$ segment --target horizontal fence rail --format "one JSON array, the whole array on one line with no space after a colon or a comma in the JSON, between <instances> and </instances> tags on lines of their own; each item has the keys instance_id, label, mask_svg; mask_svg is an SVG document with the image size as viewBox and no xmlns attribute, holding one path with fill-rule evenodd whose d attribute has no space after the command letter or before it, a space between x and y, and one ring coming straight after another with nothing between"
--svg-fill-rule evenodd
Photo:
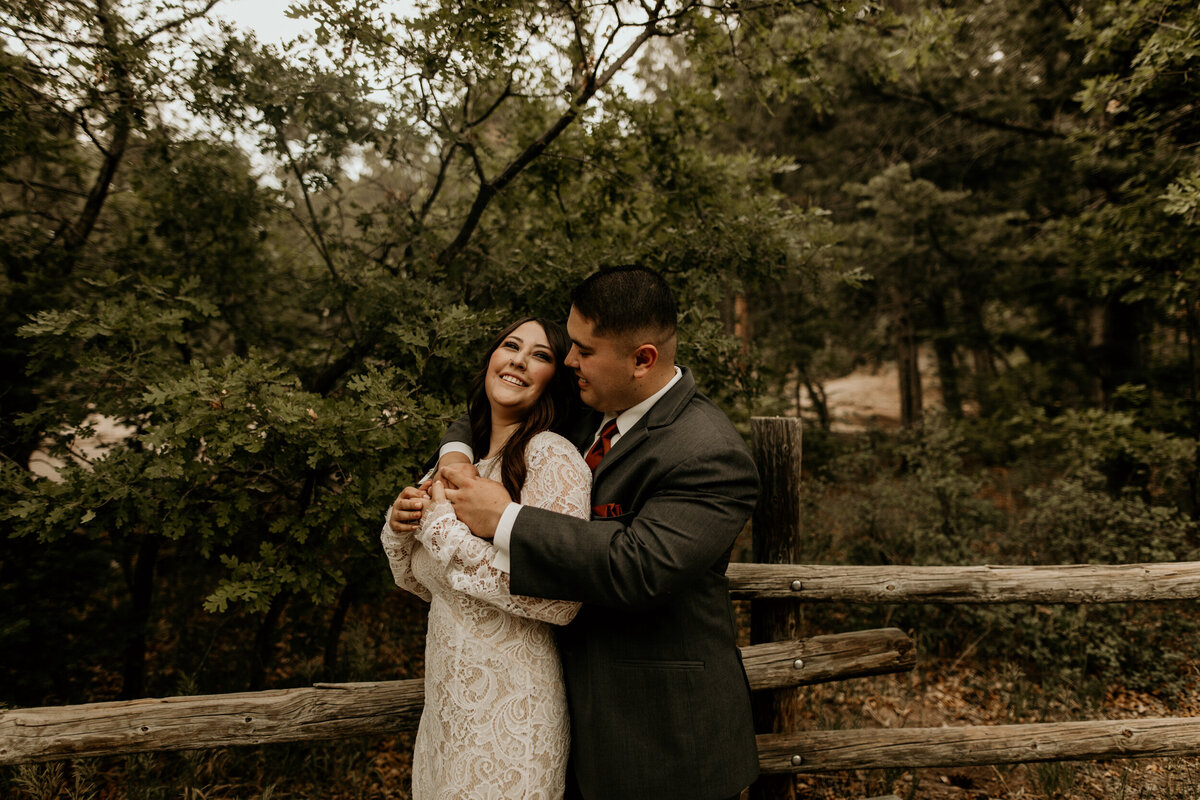
<instances>
[{"instance_id":1,"label":"horizontal fence rail","mask_svg":"<svg viewBox=\"0 0 1200 800\"><path fill-rule=\"evenodd\" d=\"M911 638L897 628L815 636L794 641L767 643L740 648L751 690L780 689L911 670L916 664L915 645Z\"/></svg>"},{"instance_id":2,"label":"horizontal fence rail","mask_svg":"<svg viewBox=\"0 0 1200 800\"><path fill-rule=\"evenodd\" d=\"M321 685L315 687L215 695L146 699L81 705L11 710L0 713L0 765L49 761L58 759L330 739L416 729L423 703L423 680Z\"/></svg>"},{"instance_id":3,"label":"horizontal fence rail","mask_svg":"<svg viewBox=\"0 0 1200 800\"><path fill-rule=\"evenodd\" d=\"M1053 604L1138 602L1200 598L1200 562L1117 565L1013 566L822 566L810 565L730 563L726 573L733 596L764 598L789 598L812 602L836 601L856 603L945 603L968 604L1035 603Z\"/></svg>"},{"instance_id":4,"label":"horizontal fence rail","mask_svg":"<svg viewBox=\"0 0 1200 800\"><path fill-rule=\"evenodd\" d=\"M757 737L761 772L768 773L826 772L850 769L952 767L1113 758L1182 756L1200 754L1200 718L1160 718L940 728L897 728L820 731L786 734L762 734Z\"/></svg>"},{"instance_id":5,"label":"horizontal fence rail","mask_svg":"<svg viewBox=\"0 0 1200 800\"><path fill-rule=\"evenodd\" d=\"M423 703L423 680L338 684L259 692L0 711L0 765L119 754L319 740L415 730ZM734 596L867 603L1107 603L1200 598L1200 562L1166 564L973 567L886 567L730 564L727 573ZM1200 719L1171 718L925 729L895 728L758 735L761 771L771 774L885 767L963 766L1122 757L1149 757L1200 754ZM800 686L911 669L916 661L912 640L894 628L752 645L741 649L751 687L760 690Z\"/></svg>"},{"instance_id":6,"label":"horizontal fence rail","mask_svg":"<svg viewBox=\"0 0 1200 800\"><path fill-rule=\"evenodd\" d=\"M317 685L312 687L217 695L180 697L0 711L0 765L134 753L319 740L416 730L423 704L423 679L396 681ZM908 670L916 664L913 640L897 629L880 629L749 646L741 650L752 689L784 688Z\"/></svg>"}]
</instances>

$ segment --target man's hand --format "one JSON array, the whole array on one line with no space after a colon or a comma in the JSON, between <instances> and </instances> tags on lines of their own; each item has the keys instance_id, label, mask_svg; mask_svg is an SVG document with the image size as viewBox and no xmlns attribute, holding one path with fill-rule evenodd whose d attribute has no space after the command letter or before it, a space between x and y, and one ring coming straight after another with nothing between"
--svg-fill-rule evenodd
<instances>
[{"instance_id":1,"label":"man's hand","mask_svg":"<svg viewBox=\"0 0 1200 800\"><path fill-rule=\"evenodd\" d=\"M500 483L479 477L474 468L456 464L447 466L442 471L442 475L451 486L446 489L446 495L454 507L456 516L478 537L492 539L501 516L511 499L508 493Z\"/></svg>"},{"instance_id":2,"label":"man's hand","mask_svg":"<svg viewBox=\"0 0 1200 800\"><path fill-rule=\"evenodd\" d=\"M416 531L419 525L425 505L429 498L427 491L430 486L430 482L426 482L419 488L411 486L404 488L393 504L388 522L391 529L397 533L410 533Z\"/></svg>"}]
</instances>

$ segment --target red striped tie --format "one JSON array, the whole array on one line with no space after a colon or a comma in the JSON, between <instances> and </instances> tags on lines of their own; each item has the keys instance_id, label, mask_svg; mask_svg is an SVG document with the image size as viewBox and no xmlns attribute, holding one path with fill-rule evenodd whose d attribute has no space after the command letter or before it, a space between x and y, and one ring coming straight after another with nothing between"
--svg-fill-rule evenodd
<instances>
[{"instance_id":1,"label":"red striped tie","mask_svg":"<svg viewBox=\"0 0 1200 800\"><path fill-rule=\"evenodd\" d=\"M617 431L616 418L608 421L601 430L598 438L586 455L585 461L593 473L601 460L608 452L612 446L611 438Z\"/></svg>"}]
</instances>

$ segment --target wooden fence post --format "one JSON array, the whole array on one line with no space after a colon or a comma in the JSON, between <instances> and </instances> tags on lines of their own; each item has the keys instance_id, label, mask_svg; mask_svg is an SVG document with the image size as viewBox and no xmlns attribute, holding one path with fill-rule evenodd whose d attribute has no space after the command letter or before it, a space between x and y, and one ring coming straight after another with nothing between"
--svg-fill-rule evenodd
<instances>
[{"instance_id":1,"label":"wooden fence post","mask_svg":"<svg viewBox=\"0 0 1200 800\"><path fill-rule=\"evenodd\" d=\"M800 533L801 419L792 417L755 417L751 419L752 451L760 473L761 491L753 520L752 536L753 562L763 564L799 564ZM754 600L751 605L751 643L793 640L799 637L799 615L794 601L785 599ZM756 729L760 734L794 732L799 718L799 695L797 689L756 692L753 699ZM794 779L791 775L762 775L750 789L753 800L795 800Z\"/></svg>"}]
</instances>

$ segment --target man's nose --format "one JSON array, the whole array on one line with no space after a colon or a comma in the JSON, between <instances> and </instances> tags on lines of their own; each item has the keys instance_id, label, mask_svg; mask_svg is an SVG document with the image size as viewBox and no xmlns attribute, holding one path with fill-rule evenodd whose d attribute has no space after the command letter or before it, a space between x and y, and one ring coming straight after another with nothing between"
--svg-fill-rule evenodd
<instances>
[{"instance_id":1,"label":"man's nose","mask_svg":"<svg viewBox=\"0 0 1200 800\"><path fill-rule=\"evenodd\" d=\"M572 345L563 363L568 367L574 369L579 366L579 363L576 346Z\"/></svg>"}]
</instances>

